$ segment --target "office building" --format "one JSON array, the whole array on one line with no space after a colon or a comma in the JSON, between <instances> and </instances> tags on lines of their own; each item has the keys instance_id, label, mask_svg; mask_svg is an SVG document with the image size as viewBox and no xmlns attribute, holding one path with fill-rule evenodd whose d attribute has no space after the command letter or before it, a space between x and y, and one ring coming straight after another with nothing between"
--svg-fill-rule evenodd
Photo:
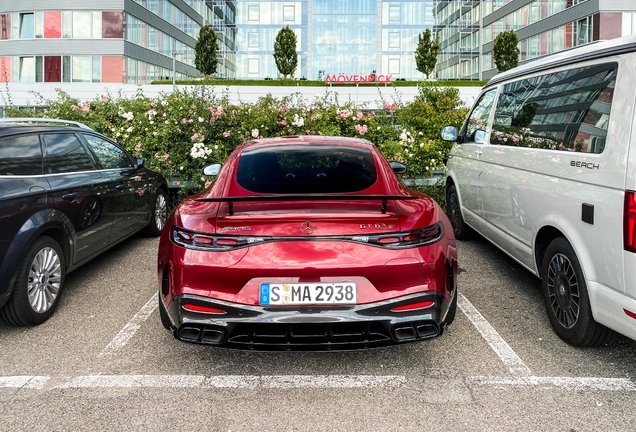
<instances>
[{"instance_id":1,"label":"office building","mask_svg":"<svg viewBox=\"0 0 636 432\"><path fill-rule=\"evenodd\" d=\"M6 0L0 3L0 80L11 82L76 82L145 84L157 79L171 79L175 74L177 79L201 76L194 66L194 48L201 26L208 24L213 25L219 37L219 65L217 72L219 76L234 77L236 72L235 43L236 29L234 23L236 9L234 1L218 0L64 0L34 1Z\"/></svg>"},{"instance_id":2,"label":"office building","mask_svg":"<svg viewBox=\"0 0 636 432\"><path fill-rule=\"evenodd\" d=\"M488 79L498 73L493 60L493 41L500 32L507 30L515 30L520 41L520 63L597 40L610 39L636 33L636 1L630 0L435 0L434 9L436 23L435 30L440 39L441 49L436 74L440 79Z\"/></svg>"},{"instance_id":3,"label":"office building","mask_svg":"<svg viewBox=\"0 0 636 432\"><path fill-rule=\"evenodd\" d=\"M289 26L296 34L299 60L295 78L320 79L337 74L354 75L392 75L392 79L421 79L425 76L416 70L414 54L420 33L434 25L433 0L388 1L384 0L300 0L296 1L254 0L237 0L237 77L258 79L278 77L278 73L273 56L273 48L276 35L284 26Z\"/></svg>"}]
</instances>

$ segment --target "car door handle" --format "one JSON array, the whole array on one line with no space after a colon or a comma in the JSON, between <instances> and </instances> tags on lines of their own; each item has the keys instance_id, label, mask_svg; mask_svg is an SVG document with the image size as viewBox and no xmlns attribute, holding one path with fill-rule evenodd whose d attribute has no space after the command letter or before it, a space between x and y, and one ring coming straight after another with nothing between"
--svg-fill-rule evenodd
<instances>
[{"instance_id":1,"label":"car door handle","mask_svg":"<svg viewBox=\"0 0 636 432\"><path fill-rule=\"evenodd\" d=\"M124 186L123 184L119 184L115 186L116 189L120 191L123 191L124 190Z\"/></svg>"},{"instance_id":2,"label":"car door handle","mask_svg":"<svg viewBox=\"0 0 636 432\"><path fill-rule=\"evenodd\" d=\"M62 199L65 200L70 201L70 202L74 201L77 196L77 193L69 193L64 195L63 194Z\"/></svg>"},{"instance_id":3,"label":"car door handle","mask_svg":"<svg viewBox=\"0 0 636 432\"><path fill-rule=\"evenodd\" d=\"M475 153L476 155L481 156L483 154L481 150L476 150Z\"/></svg>"}]
</instances>

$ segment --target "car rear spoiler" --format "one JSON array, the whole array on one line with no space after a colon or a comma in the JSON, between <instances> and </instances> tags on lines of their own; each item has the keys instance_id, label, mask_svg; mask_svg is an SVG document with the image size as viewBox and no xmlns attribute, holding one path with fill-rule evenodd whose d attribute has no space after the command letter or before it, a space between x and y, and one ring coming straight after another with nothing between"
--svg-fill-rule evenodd
<instances>
[{"instance_id":1,"label":"car rear spoiler","mask_svg":"<svg viewBox=\"0 0 636 432\"><path fill-rule=\"evenodd\" d=\"M338 194L308 194L304 195L268 195L246 196L240 196L213 198L199 198L195 201L208 202L227 202L230 216L234 214L233 202L250 202L273 201L306 201L317 200L321 201L334 200L354 200L358 201L367 200L379 200L382 202L381 209L382 214L386 214L387 204L387 200L407 200L418 199L418 196L404 195L386 195Z\"/></svg>"}]
</instances>

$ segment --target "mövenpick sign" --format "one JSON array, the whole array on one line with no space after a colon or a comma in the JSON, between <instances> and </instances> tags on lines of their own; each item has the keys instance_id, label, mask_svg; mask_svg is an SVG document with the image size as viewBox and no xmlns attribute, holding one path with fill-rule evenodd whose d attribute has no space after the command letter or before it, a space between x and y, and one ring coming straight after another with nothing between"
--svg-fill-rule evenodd
<instances>
[{"instance_id":1,"label":"m\u00f6venpick sign","mask_svg":"<svg viewBox=\"0 0 636 432\"><path fill-rule=\"evenodd\" d=\"M337 75L333 74L332 76L327 75L324 82L326 83L339 84L348 84L352 83L357 84L370 83L374 83L391 84L392 75L378 75L374 74L362 75L345 75L343 72Z\"/></svg>"}]
</instances>

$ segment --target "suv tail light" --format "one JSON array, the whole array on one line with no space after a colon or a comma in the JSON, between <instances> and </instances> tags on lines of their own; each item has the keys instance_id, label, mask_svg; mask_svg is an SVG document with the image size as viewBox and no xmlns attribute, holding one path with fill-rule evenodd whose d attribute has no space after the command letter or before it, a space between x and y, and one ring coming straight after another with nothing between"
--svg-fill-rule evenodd
<instances>
[{"instance_id":1,"label":"suv tail light","mask_svg":"<svg viewBox=\"0 0 636 432\"><path fill-rule=\"evenodd\" d=\"M624 216L624 250L636 253L636 192L632 191L626 191L625 195Z\"/></svg>"}]
</instances>

